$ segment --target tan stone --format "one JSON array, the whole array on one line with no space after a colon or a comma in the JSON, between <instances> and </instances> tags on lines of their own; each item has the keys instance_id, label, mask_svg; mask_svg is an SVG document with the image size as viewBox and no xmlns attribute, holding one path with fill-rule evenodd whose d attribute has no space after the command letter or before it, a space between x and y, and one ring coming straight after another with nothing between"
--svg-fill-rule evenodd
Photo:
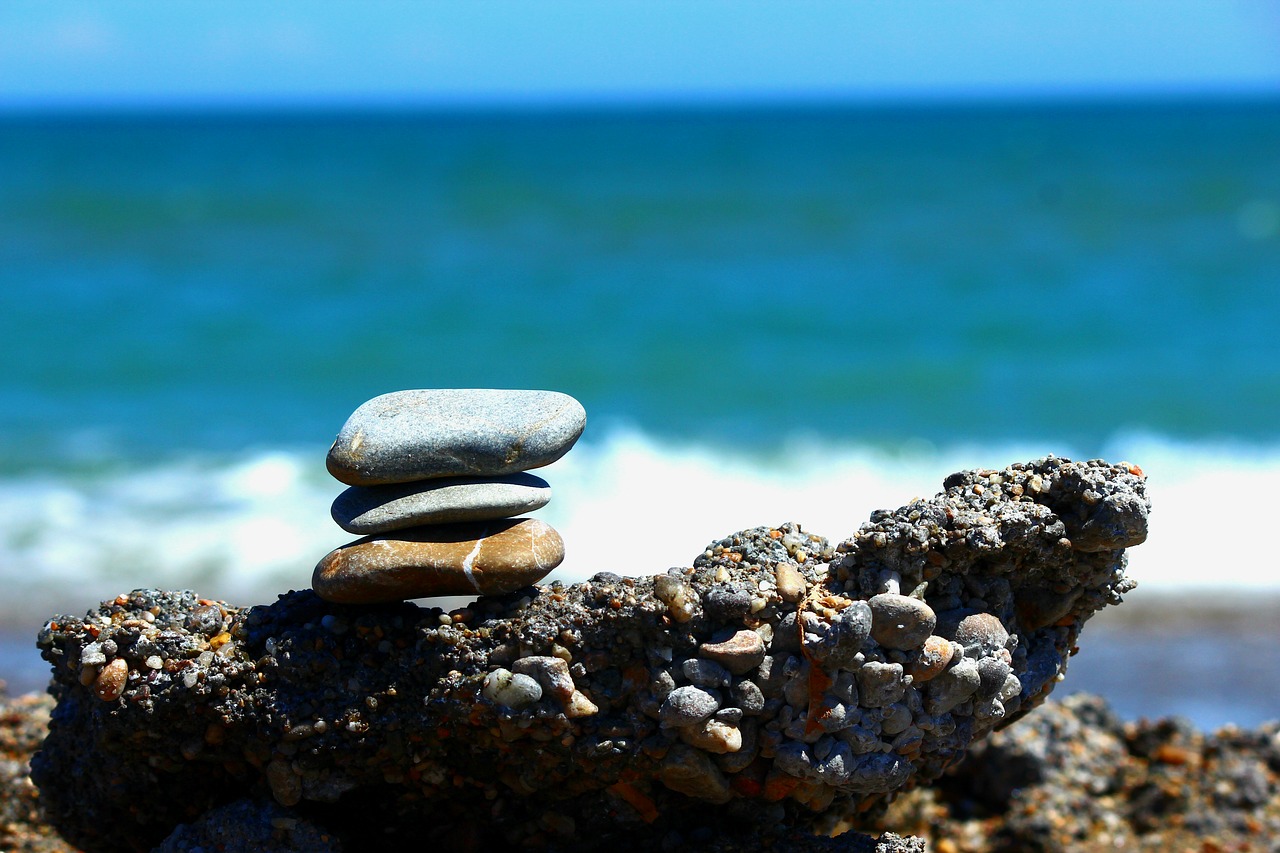
<instances>
[{"instance_id":1,"label":"tan stone","mask_svg":"<svg viewBox=\"0 0 1280 853\"><path fill-rule=\"evenodd\" d=\"M684 727L679 730L680 739L694 747L713 754L726 754L738 752L742 746L742 735L739 728L721 721L711 719L703 723Z\"/></svg>"},{"instance_id":2,"label":"tan stone","mask_svg":"<svg viewBox=\"0 0 1280 853\"><path fill-rule=\"evenodd\" d=\"M496 595L514 591L540 580L564 559L564 544L555 529L537 519L523 519L426 526L397 531L392 535L369 536L341 547L324 557L315 568L311 585L319 596L333 602L350 604L391 602L414 598L454 595Z\"/></svg>"},{"instance_id":3,"label":"tan stone","mask_svg":"<svg viewBox=\"0 0 1280 853\"><path fill-rule=\"evenodd\" d=\"M719 663L735 675L742 675L756 668L762 661L765 655L765 648L762 638L754 630L744 629L738 631L728 639L718 643L703 643L699 649L699 655Z\"/></svg>"},{"instance_id":4,"label":"tan stone","mask_svg":"<svg viewBox=\"0 0 1280 853\"><path fill-rule=\"evenodd\" d=\"M784 601L796 603L805 597L807 585L805 579L799 569L790 563L780 562L775 569L775 576L779 595Z\"/></svg>"}]
</instances>

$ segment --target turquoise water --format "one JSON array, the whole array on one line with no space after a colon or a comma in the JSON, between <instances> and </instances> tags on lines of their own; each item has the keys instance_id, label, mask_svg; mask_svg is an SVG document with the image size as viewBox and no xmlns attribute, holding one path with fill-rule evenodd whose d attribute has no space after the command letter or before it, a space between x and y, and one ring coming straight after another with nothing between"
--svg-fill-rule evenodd
<instances>
[{"instance_id":1,"label":"turquoise water","mask_svg":"<svg viewBox=\"0 0 1280 853\"><path fill-rule=\"evenodd\" d=\"M1159 105L686 113L64 117L0 122L0 461L12 473L48 468L92 437L92 454L128 457L322 441L359 401L404 387L551 387L575 393L599 422L623 422L657 435L769 446L796 432L855 442L1049 440L1096 453L1120 430L1179 438L1274 442L1280 423L1280 356L1274 333L1280 297L1280 103L1243 105Z\"/></svg>"}]
</instances>

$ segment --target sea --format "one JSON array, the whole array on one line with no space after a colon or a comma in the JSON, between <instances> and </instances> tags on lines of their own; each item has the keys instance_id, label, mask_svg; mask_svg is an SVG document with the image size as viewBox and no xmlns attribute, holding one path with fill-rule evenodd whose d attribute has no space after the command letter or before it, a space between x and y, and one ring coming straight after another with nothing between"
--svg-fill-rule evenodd
<instances>
[{"instance_id":1,"label":"sea","mask_svg":"<svg viewBox=\"0 0 1280 853\"><path fill-rule=\"evenodd\" d=\"M0 113L0 676L14 687L40 686L48 674L32 643L41 623L139 586L183 588L244 605L307 586L315 561L350 538L329 519L329 503L344 488L325 473L325 451L350 412L372 396L407 388L543 388L572 393L588 410L588 430L568 456L541 471L555 497L539 515L563 533L569 555L554 576L572 582L603 570L640 576L691 563L708 542L742 528L793 521L839 542L874 511L937 493L949 472L1053 455L1134 462L1146 471L1153 505L1149 542L1131 551L1132 600L1194 616L1205 603L1230 603L1212 631L1106 627L1091 665L1088 628L1067 681L1106 688L1126 716L1185 713L1203 726L1280 717L1280 605L1275 485L1280 466L1280 100L1220 100L686 107ZM1230 696L1205 698L1205 673L1223 676Z\"/></svg>"}]
</instances>

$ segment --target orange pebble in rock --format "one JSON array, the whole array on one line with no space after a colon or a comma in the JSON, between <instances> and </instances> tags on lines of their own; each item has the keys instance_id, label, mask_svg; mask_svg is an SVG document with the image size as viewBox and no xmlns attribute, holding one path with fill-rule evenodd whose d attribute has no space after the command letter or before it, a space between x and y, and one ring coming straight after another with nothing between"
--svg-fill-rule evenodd
<instances>
[{"instance_id":1,"label":"orange pebble in rock","mask_svg":"<svg viewBox=\"0 0 1280 853\"><path fill-rule=\"evenodd\" d=\"M126 684L129 670L127 662L122 658L116 658L106 665L98 675L93 684L93 692L100 699L104 701L112 701L118 698L123 691Z\"/></svg>"},{"instance_id":2,"label":"orange pebble in rock","mask_svg":"<svg viewBox=\"0 0 1280 853\"><path fill-rule=\"evenodd\" d=\"M931 635L926 639L918 657L906 667L907 673L911 675L916 683L927 682L943 672L953 656L951 641L936 635Z\"/></svg>"},{"instance_id":3,"label":"orange pebble in rock","mask_svg":"<svg viewBox=\"0 0 1280 853\"><path fill-rule=\"evenodd\" d=\"M536 519L523 519L425 526L397 531L392 535L366 537L339 548L324 557L315 568L311 585L319 596L335 603L355 604L395 602L407 599L451 595L497 595L514 591L540 580L564 559L564 541L552 527Z\"/></svg>"}]
</instances>

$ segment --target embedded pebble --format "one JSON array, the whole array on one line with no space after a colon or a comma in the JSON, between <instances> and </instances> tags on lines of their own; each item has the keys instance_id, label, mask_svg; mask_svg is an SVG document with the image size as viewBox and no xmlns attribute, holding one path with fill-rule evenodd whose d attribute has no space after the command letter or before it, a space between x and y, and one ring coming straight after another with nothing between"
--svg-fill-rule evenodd
<instances>
[{"instance_id":1,"label":"embedded pebble","mask_svg":"<svg viewBox=\"0 0 1280 853\"><path fill-rule=\"evenodd\" d=\"M759 666L754 681L763 692L770 695L776 695L781 689L787 678L787 663L796 660L794 657L786 655L766 655Z\"/></svg>"},{"instance_id":2,"label":"embedded pebble","mask_svg":"<svg viewBox=\"0 0 1280 853\"><path fill-rule=\"evenodd\" d=\"M730 637L720 642L704 643L699 648L699 655L723 665L728 671L735 675L742 675L758 667L765 654L765 646L760 634L753 630L744 629L736 632Z\"/></svg>"},{"instance_id":3,"label":"embedded pebble","mask_svg":"<svg viewBox=\"0 0 1280 853\"><path fill-rule=\"evenodd\" d=\"M576 689L567 663L558 657L548 656L528 656L515 661L510 670L516 674L526 675L535 679L544 691L554 697L562 704L569 702Z\"/></svg>"},{"instance_id":4,"label":"embedded pebble","mask_svg":"<svg viewBox=\"0 0 1280 853\"><path fill-rule=\"evenodd\" d=\"M580 691L575 689L564 704L564 712L566 717L573 719L591 716L599 712L599 707Z\"/></svg>"},{"instance_id":5,"label":"embedded pebble","mask_svg":"<svg viewBox=\"0 0 1280 853\"><path fill-rule=\"evenodd\" d=\"M736 707L740 708L745 714L757 714L764 709L765 701L764 695L754 682L744 680L733 686L731 695Z\"/></svg>"},{"instance_id":6,"label":"embedded pebble","mask_svg":"<svg viewBox=\"0 0 1280 853\"><path fill-rule=\"evenodd\" d=\"M868 603L873 617L871 635L880 645L890 649L909 650L919 648L933 632L936 625L936 616L931 607L920 599L893 593L883 593L871 597Z\"/></svg>"},{"instance_id":7,"label":"embedded pebble","mask_svg":"<svg viewBox=\"0 0 1280 853\"><path fill-rule=\"evenodd\" d=\"M701 725L690 725L680 729L680 739L689 745L713 754L737 753L742 747L742 734L736 726L714 719L710 719Z\"/></svg>"},{"instance_id":8,"label":"embedded pebble","mask_svg":"<svg viewBox=\"0 0 1280 853\"><path fill-rule=\"evenodd\" d=\"M654 596L668 605L668 616L677 623L687 623L693 616L698 599L696 592L679 576L671 574L654 576Z\"/></svg>"},{"instance_id":9,"label":"embedded pebble","mask_svg":"<svg viewBox=\"0 0 1280 853\"><path fill-rule=\"evenodd\" d=\"M807 706L810 700L810 676L811 666L809 661L794 657L789 657L783 666L784 681L782 693L788 704L795 708L801 708Z\"/></svg>"},{"instance_id":10,"label":"embedded pebble","mask_svg":"<svg viewBox=\"0 0 1280 853\"><path fill-rule=\"evenodd\" d=\"M195 608L188 617L186 621L186 628L193 632L212 636L222 632L224 624L224 614L221 608L213 604L207 604Z\"/></svg>"},{"instance_id":11,"label":"embedded pebble","mask_svg":"<svg viewBox=\"0 0 1280 853\"><path fill-rule=\"evenodd\" d=\"M648 687L649 691L657 700L664 700L675 688L675 681L673 676L668 670L660 670L653 675Z\"/></svg>"},{"instance_id":12,"label":"embedded pebble","mask_svg":"<svg viewBox=\"0 0 1280 853\"><path fill-rule=\"evenodd\" d=\"M344 424L328 454L327 467L332 476L349 485L366 486L452 476L497 476L541 467L557 460L573 446L585 427L586 415L581 405L569 395L552 391L473 389L405 390L375 397L358 407Z\"/></svg>"},{"instance_id":13,"label":"embedded pebble","mask_svg":"<svg viewBox=\"0 0 1280 853\"><path fill-rule=\"evenodd\" d=\"M797 622L797 613L793 611L784 614L779 620L773 632L773 638L768 651L775 655L790 652L799 652L801 645L800 634Z\"/></svg>"},{"instance_id":14,"label":"embedded pebble","mask_svg":"<svg viewBox=\"0 0 1280 853\"><path fill-rule=\"evenodd\" d=\"M1005 684L1006 680L1011 673L1012 669L1009 663L997 657L985 657L976 662L980 679L978 695L986 697L996 695Z\"/></svg>"},{"instance_id":15,"label":"embedded pebble","mask_svg":"<svg viewBox=\"0 0 1280 853\"><path fill-rule=\"evenodd\" d=\"M804 743L790 740L778 747L774 757L775 766L783 772L789 775L804 778L814 774L814 764L813 757Z\"/></svg>"},{"instance_id":16,"label":"embedded pebble","mask_svg":"<svg viewBox=\"0 0 1280 853\"><path fill-rule=\"evenodd\" d=\"M332 504L331 514L335 522L347 532L361 535L378 533L424 525L489 520L513 517L538 510L549 502L552 493L546 481L532 474L522 472L499 477L456 477L374 486L353 486L344 491Z\"/></svg>"},{"instance_id":17,"label":"embedded pebble","mask_svg":"<svg viewBox=\"0 0 1280 853\"><path fill-rule=\"evenodd\" d=\"M803 599L807 590L805 578L798 568L790 563L780 561L775 568L775 576L778 593L783 600L792 603L797 603Z\"/></svg>"},{"instance_id":18,"label":"embedded pebble","mask_svg":"<svg viewBox=\"0 0 1280 853\"><path fill-rule=\"evenodd\" d=\"M676 744L669 749L659 768L658 778L668 788L691 797L715 803L726 803L732 798L732 791L728 781L706 752L683 744Z\"/></svg>"},{"instance_id":19,"label":"embedded pebble","mask_svg":"<svg viewBox=\"0 0 1280 853\"><path fill-rule=\"evenodd\" d=\"M683 662L682 669L684 676L690 683L698 686L711 688L726 687L732 683L732 675L726 667L712 660L700 659L690 659Z\"/></svg>"},{"instance_id":20,"label":"embedded pebble","mask_svg":"<svg viewBox=\"0 0 1280 853\"><path fill-rule=\"evenodd\" d=\"M911 725L913 718L911 711L905 704L895 703L884 708L881 729L882 733L892 736L903 732Z\"/></svg>"},{"instance_id":21,"label":"embedded pebble","mask_svg":"<svg viewBox=\"0 0 1280 853\"><path fill-rule=\"evenodd\" d=\"M936 635L932 635L925 640L917 658L909 664L906 669L916 683L923 683L931 680L944 671L954 655L951 641Z\"/></svg>"},{"instance_id":22,"label":"embedded pebble","mask_svg":"<svg viewBox=\"0 0 1280 853\"><path fill-rule=\"evenodd\" d=\"M659 711L659 717L664 727L682 727L700 723L710 717L721 706L718 698L708 691L693 685L685 685L674 689L666 697Z\"/></svg>"},{"instance_id":23,"label":"embedded pebble","mask_svg":"<svg viewBox=\"0 0 1280 853\"><path fill-rule=\"evenodd\" d=\"M106 665L97 676L92 687L94 694L103 701L113 701L120 696L126 684L129 671L127 662L122 658L116 658Z\"/></svg>"},{"instance_id":24,"label":"embedded pebble","mask_svg":"<svg viewBox=\"0 0 1280 853\"><path fill-rule=\"evenodd\" d=\"M821 601L830 603L832 607L823 607L821 614L806 610L799 615L799 621L803 629L803 642L806 655L830 668L850 668L872 630L872 613L866 601L849 599L837 596L829 596Z\"/></svg>"},{"instance_id":25,"label":"embedded pebble","mask_svg":"<svg viewBox=\"0 0 1280 853\"><path fill-rule=\"evenodd\" d=\"M963 659L930 682L928 686L928 697L924 705L928 713L936 715L946 713L976 693L981 684L981 679L976 661L969 659Z\"/></svg>"},{"instance_id":26,"label":"embedded pebble","mask_svg":"<svg viewBox=\"0 0 1280 853\"><path fill-rule=\"evenodd\" d=\"M751 592L743 585L719 583L710 588L701 599L708 616L719 621L734 621L750 613L753 599Z\"/></svg>"},{"instance_id":27,"label":"embedded pebble","mask_svg":"<svg viewBox=\"0 0 1280 853\"><path fill-rule=\"evenodd\" d=\"M80 655L80 664L82 667L91 666L100 666L106 663L106 657L103 651L101 643L93 642L85 646Z\"/></svg>"},{"instance_id":28,"label":"embedded pebble","mask_svg":"<svg viewBox=\"0 0 1280 853\"><path fill-rule=\"evenodd\" d=\"M903 669L902 664L867 661L857 672L859 702L863 707L878 708L891 705L901 699L906 688L903 678Z\"/></svg>"},{"instance_id":29,"label":"embedded pebble","mask_svg":"<svg viewBox=\"0 0 1280 853\"><path fill-rule=\"evenodd\" d=\"M736 707L722 707L713 714L712 719L717 721L734 725L740 724L744 716L743 709Z\"/></svg>"},{"instance_id":30,"label":"embedded pebble","mask_svg":"<svg viewBox=\"0 0 1280 853\"><path fill-rule=\"evenodd\" d=\"M264 768L269 787L275 800L283 806L293 806L302 800L302 782L299 776L294 773L290 762L280 759L274 759Z\"/></svg>"},{"instance_id":31,"label":"embedded pebble","mask_svg":"<svg viewBox=\"0 0 1280 853\"><path fill-rule=\"evenodd\" d=\"M335 603L354 604L394 602L406 599L450 595L495 595L511 592L535 583L560 564L564 557L564 544L556 530L536 519L509 520L420 527L396 532L396 538L381 536L365 538L336 549L321 560L313 573L312 586L319 596Z\"/></svg>"},{"instance_id":32,"label":"embedded pebble","mask_svg":"<svg viewBox=\"0 0 1280 853\"><path fill-rule=\"evenodd\" d=\"M504 668L498 668L486 676L482 689L482 695L487 699L515 710L523 708L538 702L542 697L542 689L537 680L525 674L516 674Z\"/></svg>"},{"instance_id":33,"label":"embedded pebble","mask_svg":"<svg viewBox=\"0 0 1280 853\"><path fill-rule=\"evenodd\" d=\"M952 638L967 650L977 647L980 651L977 657L990 654L998 650L1005 649L1009 639L1008 631L996 616L990 613L980 612L968 615L961 619L957 625Z\"/></svg>"}]
</instances>

